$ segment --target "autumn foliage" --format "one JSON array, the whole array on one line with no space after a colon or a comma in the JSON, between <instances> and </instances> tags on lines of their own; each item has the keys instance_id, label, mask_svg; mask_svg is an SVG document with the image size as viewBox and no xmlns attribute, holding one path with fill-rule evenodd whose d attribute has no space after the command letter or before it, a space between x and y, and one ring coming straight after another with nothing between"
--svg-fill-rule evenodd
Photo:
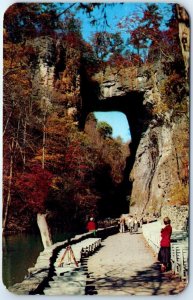
<instances>
[{"instance_id":1,"label":"autumn foliage","mask_svg":"<svg viewBox=\"0 0 193 300\"><path fill-rule=\"evenodd\" d=\"M26 204L33 212L34 213L44 213L46 209L45 206L45 202L48 195L49 189L51 185L53 175L48 171L44 169L42 169L41 165L35 165L31 167L29 171L19 175L17 179L15 185L16 190L20 193L25 200Z\"/></svg>"}]
</instances>

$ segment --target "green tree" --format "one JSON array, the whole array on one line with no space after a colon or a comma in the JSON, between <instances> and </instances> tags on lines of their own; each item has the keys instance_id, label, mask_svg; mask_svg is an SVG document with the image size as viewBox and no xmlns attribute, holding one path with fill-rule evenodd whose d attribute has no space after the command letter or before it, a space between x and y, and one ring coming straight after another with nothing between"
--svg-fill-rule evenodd
<instances>
[{"instance_id":1,"label":"green tree","mask_svg":"<svg viewBox=\"0 0 193 300\"><path fill-rule=\"evenodd\" d=\"M98 130L101 136L105 139L111 137L112 135L113 130L111 126L106 122L102 121L103 122L98 122L97 127Z\"/></svg>"}]
</instances>

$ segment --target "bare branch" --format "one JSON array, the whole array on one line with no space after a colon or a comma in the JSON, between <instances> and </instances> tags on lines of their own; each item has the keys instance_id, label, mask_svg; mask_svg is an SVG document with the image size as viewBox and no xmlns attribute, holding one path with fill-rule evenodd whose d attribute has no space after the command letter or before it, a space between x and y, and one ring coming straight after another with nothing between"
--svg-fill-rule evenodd
<instances>
[{"instance_id":1,"label":"bare branch","mask_svg":"<svg viewBox=\"0 0 193 300\"><path fill-rule=\"evenodd\" d=\"M57 15L55 16L58 18L63 14L64 14L74 6L78 3L74 3L72 4L67 8L63 11Z\"/></svg>"}]
</instances>

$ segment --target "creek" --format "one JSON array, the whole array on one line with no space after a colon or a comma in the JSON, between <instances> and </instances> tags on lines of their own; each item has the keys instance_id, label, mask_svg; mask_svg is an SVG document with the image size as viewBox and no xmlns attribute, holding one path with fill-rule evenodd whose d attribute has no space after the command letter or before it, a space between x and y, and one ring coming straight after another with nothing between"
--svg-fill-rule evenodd
<instances>
[{"instance_id":1,"label":"creek","mask_svg":"<svg viewBox=\"0 0 193 300\"><path fill-rule=\"evenodd\" d=\"M3 274L3 283L7 288L15 284L23 281L25 276L28 274L27 270L35 265L38 256L41 251L43 251L43 247L39 233L22 233L18 234L3 236L2 240L3 248L3 258L2 262ZM53 243L66 240L68 238L73 236L75 234L71 234L59 233L58 232L53 235Z\"/></svg>"}]
</instances>

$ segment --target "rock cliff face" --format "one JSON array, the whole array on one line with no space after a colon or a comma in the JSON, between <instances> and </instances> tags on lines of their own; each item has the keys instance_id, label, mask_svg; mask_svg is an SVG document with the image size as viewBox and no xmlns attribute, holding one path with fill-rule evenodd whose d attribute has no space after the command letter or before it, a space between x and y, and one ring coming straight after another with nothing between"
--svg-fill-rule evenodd
<instances>
[{"instance_id":1,"label":"rock cliff face","mask_svg":"<svg viewBox=\"0 0 193 300\"><path fill-rule=\"evenodd\" d=\"M190 61L189 63L190 55L190 32L190 21L188 13L185 9L185 8L178 4L176 6L176 11L177 17L179 24L179 37L181 45L182 53L186 69L187 74L188 76L189 71Z\"/></svg>"},{"instance_id":2,"label":"rock cliff face","mask_svg":"<svg viewBox=\"0 0 193 300\"><path fill-rule=\"evenodd\" d=\"M188 205L182 205L180 206L166 206L162 208L161 212L162 216L167 216L170 218L172 226L175 230L180 230L187 231L188 233L189 227L189 209Z\"/></svg>"},{"instance_id":3,"label":"rock cliff face","mask_svg":"<svg viewBox=\"0 0 193 300\"><path fill-rule=\"evenodd\" d=\"M170 203L172 199L172 193L175 189L182 181L187 179L187 174L184 174L184 167L183 160L188 160L188 152L183 153L185 145L187 150L188 135L182 133L187 133L188 129L187 112L181 112L174 114L172 108L162 113L153 112L152 108L163 104L160 83L165 76L159 62L145 68L127 68L120 70L106 68L105 72L96 74L88 83L79 70L79 62L80 58L78 53L73 53L72 49L67 52L59 42L56 46L51 38L38 38L34 43L36 46L36 57L32 64L33 90L34 97L44 106L47 103L60 113L73 115L75 120L83 127L86 117L90 112L99 110L108 111L117 110L126 114L130 126L132 139L131 148L131 154L127 162L124 181L126 185L132 185L130 204L130 210L134 212L156 212L160 211L162 207ZM178 146L180 140L182 147ZM59 103L56 98L60 99ZM74 68L73 72L70 71Z\"/></svg>"},{"instance_id":4,"label":"rock cliff face","mask_svg":"<svg viewBox=\"0 0 193 300\"><path fill-rule=\"evenodd\" d=\"M168 205L171 199L171 195L176 186L182 182L179 174L183 172L182 167L179 168L176 152L175 144L176 142L175 138L176 134L181 131L184 123L183 117L179 117L177 122L169 121L160 126L150 126L141 139L137 151L133 168L131 174L131 180L133 180L132 198L140 212L153 212L160 211L162 206Z\"/></svg>"},{"instance_id":5,"label":"rock cliff face","mask_svg":"<svg viewBox=\"0 0 193 300\"><path fill-rule=\"evenodd\" d=\"M28 42L32 44L35 50L35 54L32 60L31 66L32 84L32 89L33 97L42 112L48 109L58 110L56 111L61 114L73 115L76 120L79 113L80 115L80 106L81 102L80 95L80 76L78 72L80 63L79 51L76 51L68 46L67 50L59 39L56 44L51 37L41 37Z\"/></svg>"},{"instance_id":6,"label":"rock cliff face","mask_svg":"<svg viewBox=\"0 0 193 300\"><path fill-rule=\"evenodd\" d=\"M186 178L183 161L188 161L188 119L185 112L180 112L175 115L172 108L161 114L155 113L149 113L152 107L161 105L163 100L160 88L160 82L164 75L162 69L152 65L151 73L144 69L135 70L136 77L133 77L133 70L124 70L118 75L113 75L107 70L108 75L104 75L104 81L98 86L100 87L99 100L101 110L103 102L105 109L112 110L111 100L117 101L116 109L120 110L126 114L131 129L132 143L131 156L130 160L132 162L126 175L129 177L132 183L131 204L130 211L140 213L151 213L160 212L162 207L172 203L172 195L177 188ZM95 79L101 77L97 74ZM182 153L184 148L186 153ZM181 148L178 146L181 142Z\"/></svg>"}]
</instances>

